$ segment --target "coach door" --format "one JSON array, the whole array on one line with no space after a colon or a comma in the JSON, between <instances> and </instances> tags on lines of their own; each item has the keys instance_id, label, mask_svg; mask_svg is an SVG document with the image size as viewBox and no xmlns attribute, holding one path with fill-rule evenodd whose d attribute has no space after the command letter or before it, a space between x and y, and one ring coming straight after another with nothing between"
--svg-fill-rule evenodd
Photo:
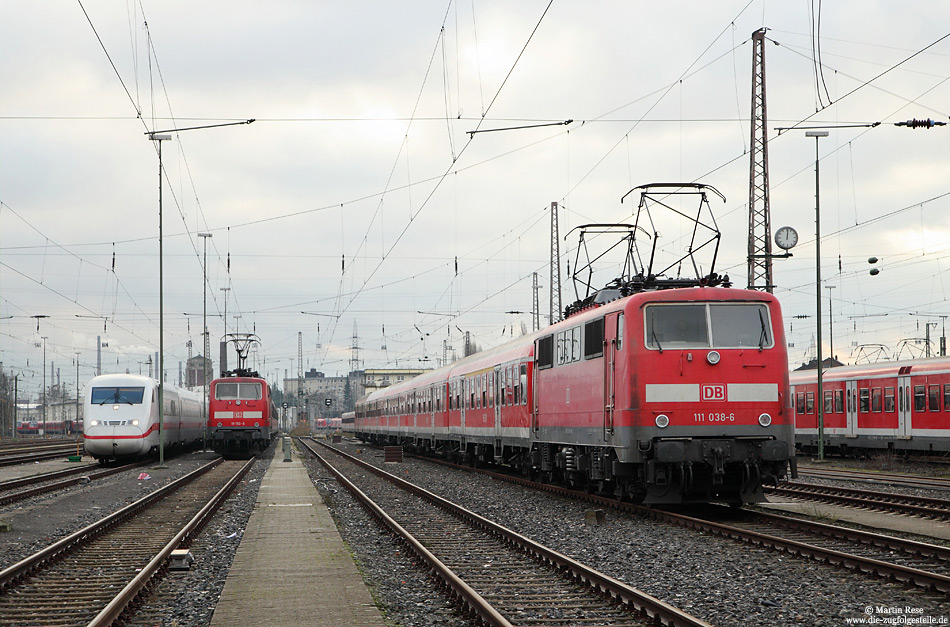
<instances>
[{"instance_id":1,"label":"coach door","mask_svg":"<svg viewBox=\"0 0 950 627\"><path fill-rule=\"evenodd\" d=\"M897 437L908 438L911 433L913 404L914 399L910 376L898 376L898 426Z\"/></svg>"},{"instance_id":2,"label":"coach door","mask_svg":"<svg viewBox=\"0 0 950 627\"><path fill-rule=\"evenodd\" d=\"M494 415L495 437L500 437L501 433L501 415L502 399L505 392L505 372L504 367L496 367L493 374L494 378L493 388L494 396Z\"/></svg>"},{"instance_id":3,"label":"coach door","mask_svg":"<svg viewBox=\"0 0 950 627\"><path fill-rule=\"evenodd\" d=\"M603 342L604 350L603 360L604 366L603 397L604 406L603 415L603 432L604 440L608 441L614 433L617 387L617 369L616 365L618 353L621 348L623 321L623 315L621 311L605 315L604 324L604 338Z\"/></svg>"},{"instance_id":4,"label":"coach door","mask_svg":"<svg viewBox=\"0 0 950 627\"><path fill-rule=\"evenodd\" d=\"M858 417L857 409L858 405L857 388L857 381L853 379L846 380L846 437L857 437Z\"/></svg>"}]
</instances>

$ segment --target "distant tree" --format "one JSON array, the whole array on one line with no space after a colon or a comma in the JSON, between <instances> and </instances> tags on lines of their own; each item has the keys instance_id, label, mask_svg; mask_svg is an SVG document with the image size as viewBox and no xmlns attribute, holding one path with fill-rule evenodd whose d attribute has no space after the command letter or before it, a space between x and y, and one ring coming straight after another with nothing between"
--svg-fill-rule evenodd
<instances>
[{"instance_id":1,"label":"distant tree","mask_svg":"<svg viewBox=\"0 0 950 627\"><path fill-rule=\"evenodd\" d=\"M355 401L352 388L351 380L349 376L346 380L344 390L343 406L341 413L352 411L355 409Z\"/></svg>"}]
</instances>

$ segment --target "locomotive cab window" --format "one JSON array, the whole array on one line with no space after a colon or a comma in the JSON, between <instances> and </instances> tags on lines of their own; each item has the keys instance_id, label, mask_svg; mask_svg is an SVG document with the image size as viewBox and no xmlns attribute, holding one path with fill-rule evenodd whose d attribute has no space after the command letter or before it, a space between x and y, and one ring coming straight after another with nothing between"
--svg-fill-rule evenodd
<instances>
[{"instance_id":1,"label":"locomotive cab window","mask_svg":"<svg viewBox=\"0 0 950 627\"><path fill-rule=\"evenodd\" d=\"M648 348L659 350L670 348L734 348L753 347L761 349L770 348L774 345L768 308L762 303L690 303L686 304L656 304L645 307L645 341Z\"/></svg>"},{"instance_id":2,"label":"locomotive cab window","mask_svg":"<svg viewBox=\"0 0 950 627\"><path fill-rule=\"evenodd\" d=\"M144 393L145 387L93 387L91 394L91 404L95 405L114 404L124 404L135 405L143 403Z\"/></svg>"},{"instance_id":3,"label":"locomotive cab window","mask_svg":"<svg viewBox=\"0 0 950 627\"><path fill-rule=\"evenodd\" d=\"M222 382L215 385L215 400L258 400L262 398L262 388L260 383L242 382Z\"/></svg>"},{"instance_id":4,"label":"locomotive cab window","mask_svg":"<svg viewBox=\"0 0 950 627\"><path fill-rule=\"evenodd\" d=\"M584 325L584 346L583 350L585 359L589 359L603 355L604 331L604 317L599 319L589 322Z\"/></svg>"},{"instance_id":5,"label":"locomotive cab window","mask_svg":"<svg viewBox=\"0 0 950 627\"><path fill-rule=\"evenodd\" d=\"M552 334L538 339L537 344L536 357L538 368L541 369L551 368L554 363L554 338Z\"/></svg>"}]
</instances>

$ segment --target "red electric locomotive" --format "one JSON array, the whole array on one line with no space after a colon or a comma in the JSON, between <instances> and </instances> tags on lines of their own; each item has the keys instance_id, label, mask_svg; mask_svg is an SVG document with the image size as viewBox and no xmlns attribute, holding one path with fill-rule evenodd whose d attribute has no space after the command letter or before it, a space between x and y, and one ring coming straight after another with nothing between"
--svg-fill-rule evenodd
<instances>
[{"instance_id":1,"label":"red electric locomotive","mask_svg":"<svg viewBox=\"0 0 950 627\"><path fill-rule=\"evenodd\" d=\"M589 225L581 227L581 249L586 250L585 237L626 229L627 256L623 275L601 290L592 290L567 309L565 319L538 332L368 395L356 404L355 430L360 439L402 445L456 459L505 463L545 480L559 481L648 503L723 501L733 503L762 501L762 482L777 482L794 462L793 417L789 401L786 345L779 302L766 292L729 288L728 278L711 273L695 279L658 278L650 272L636 272L636 225ZM708 207L707 185L684 184L642 187L641 213L658 192L700 194L700 208ZM575 263L575 284L586 269ZM696 232L688 250L697 251ZM718 230L709 239L718 245Z\"/></svg>"},{"instance_id":2,"label":"red electric locomotive","mask_svg":"<svg viewBox=\"0 0 950 627\"><path fill-rule=\"evenodd\" d=\"M208 435L213 449L226 457L243 457L266 449L277 431L277 415L268 384L257 372L248 370L244 366L250 345L258 339L254 334L228 334L234 344L238 357L238 367L233 370L223 372L221 377L210 382L209 393Z\"/></svg>"}]
</instances>

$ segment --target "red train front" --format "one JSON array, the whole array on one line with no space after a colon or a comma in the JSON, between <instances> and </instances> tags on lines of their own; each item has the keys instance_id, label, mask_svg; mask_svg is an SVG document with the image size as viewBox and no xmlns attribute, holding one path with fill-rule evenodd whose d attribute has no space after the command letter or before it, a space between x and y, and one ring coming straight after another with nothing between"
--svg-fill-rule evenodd
<instances>
[{"instance_id":1,"label":"red train front","mask_svg":"<svg viewBox=\"0 0 950 627\"><path fill-rule=\"evenodd\" d=\"M586 464L591 479L616 482L632 498L651 503L702 501L754 502L763 500L761 485L785 476L793 448L793 422L789 404L786 350L779 304L773 296L760 292L722 288L698 287L640 293L577 315L558 324L561 330L537 340L536 400L537 404L535 435L540 441L578 443L570 454L578 471ZM556 347L550 361L544 358L546 340ZM597 353L601 333L604 355Z\"/></svg>"},{"instance_id":2,"label":"red train front","mask_svg":"<svg viewBox=\"0 0 950 627\"><path fill-rule=\"evenodd\" d=\"M763 501L762 483L778 481L793 463L794 427L788 388L787 352L779 303L770 293L730 288L728 278L711 273L691 278L667 277L651 271L658 233L651 235L650 266L636 261L640 214L648 215L648 202L664 203L681 194L700 195L700 217L708 206L708 185L688 184L643 186L637 225L583 225L578 256L590 239L620 232L627 243L624 271L603 289L592 289L592 259L601 264L602 255L589 256L586 266L575 262L575 285L581 283L588 292L566 310L566 318L540 331L370 394L357 403L355 426L358 437L380 443L397 444L467 462L496 461L519 469L528 475L651 504L720 501L735 503ZM719 233L697 217L688 251L718 246ZM681 261L699 267L690 251Z\"/></svg>"},{"instance_id":3,"label":"red train front","mask_svg":"<svg viewBox=\"0 0 950 627\"><path fill-rule=\"evenodd\" d=\"M228 376L211 381L209 393L209 412L208 433L213 449L227 457L246 456L267 449L276 430L276 413L267 382L258 376Z\"/></svg>"}]
</instances>

